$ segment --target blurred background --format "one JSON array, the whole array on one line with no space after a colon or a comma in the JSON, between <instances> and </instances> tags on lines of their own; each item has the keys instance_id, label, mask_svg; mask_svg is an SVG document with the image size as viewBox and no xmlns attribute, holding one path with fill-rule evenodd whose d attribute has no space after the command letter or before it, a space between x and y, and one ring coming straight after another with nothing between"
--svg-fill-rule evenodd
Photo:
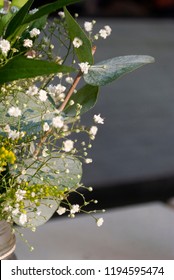
<instances>
[{"instance_id":1,"label":"blurred background","mask_svg":"<svg viewBox=\"0 0 174 280\"><path fill-rule=\"evenodd\" d=\"M95 27L96 32L105 25L111 26L112 30L111 36L105 40L98 41L95 57L96 62L116 56L141 54L150 55L155 58L155 63L142 68L101 89L99 98L95 108L82 118L87 124L91 125L94 114L101 114L105 119L105 124L100 127L89 156L93 158L93 164L84 166L83 183L94 188L93 193L85 193L87 200L95 197L98 201L98 205L91 205L90 209L106 209L108 213L104 217L106 221L100 232L83 217L77 218L73 222L66 219L53 219L52 224L45 225L45 230L39 230L33 237L33 242L40 245L39 253L37 248L34 258L41 258L84 259L174 259L174 171L174 22L174 0L86 0L67 8L73 13L79 13L78 21L83 25L84 21L97 20ZM60 253L57 253L56 241L57 235L63 236L68 242L57 245ZM25 253L22 244L17 251L19 258ZM45 242L46 236L51 236L55 243ZM40 4L41 0L37 0L34 5ZM27 252L25 258L33 258L29 256ZM78 202L73 196L72 201ZM58 226L60 231L55 233ZM31 241L31 235L27 238Z\"/></svg>"}]
</instances>

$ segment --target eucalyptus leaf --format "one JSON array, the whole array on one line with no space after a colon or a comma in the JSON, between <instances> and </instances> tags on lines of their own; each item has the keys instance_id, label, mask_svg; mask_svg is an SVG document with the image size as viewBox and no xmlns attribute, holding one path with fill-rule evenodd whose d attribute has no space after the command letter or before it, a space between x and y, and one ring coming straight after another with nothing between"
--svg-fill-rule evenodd
<instances>
[{"instance_id":1,"label":"eucalyptus leaf","mask_svg":"<svg viewBox=\"0 0 174 280\"><path fill-rule=\"evenodd\" d=\"M53 198L49 197L51 198L39 199L40 206L36 206L36 203L25 199L24 202L24 206L26 210L27 220L28 222L24 225L23 226L20 222L20 214L14 215L13 216L13 221L20 226L22 226L28 228L32 227L37 227L46 223L52 216L59 206L60 202L60 200ZM36 214L39 213L40 213L40 215ZM50 206L51 204L51 208Z\"/></svg>"},{"instance_id":2,"label":"eucalyptus leaf","mask_svg":"<svg viewBox=\"0 0 174 280\"><path fill-rule=\"evenodd\" d=\"M89 68L88 74L84 74L84 80L89 84L95 86L103 86L115 80L128 73L133 71L138 68L146 64L154 62L154 58L150 56L142 55L131 55L129 56L123 56L117 57L103 61L94 65Z\"/></svg>"},{"instance_id":3,"label":"eucalyptus leaf","mask_svg":"<svg viewBox=\"0 0 174 280\"><path fill-rule=\"evenodd\" d=\"M66 21L70 38L73 43L74 38L78 38L82 41L82 45L78 48L74 48L77 56L80 62L88 62L91 66L93 63L92 47L91 42L85 33L79 25L74 19L71 15L66 8L64 8L65 16Z\"/></svg>"},{"instance_id":4,"label":"eucalyptus leaf","mask_svg":"<svg viewBox=\"0 0 174 280\"><path fill-rule=\"evenodd\" d=\"M88 85L86 85L77 91L77 93L73 95L66 106L64 111L67 116L75 116L77 107L76 109L77 104L78 104L82 105L81 114L82 114L90 110L96 103L98 95L99 87L97 86L93 86L86 84ZM70 105L70 103L73 99L74 103L74 105Z\"/></svg>"},{"instance_id":5,"label":"eucalyptus leaf","mask_svg":"<svg viewBox=\"0 0 174 280\"><path fill-rule=\"evenodd\" d=\"M69 73L75 71L74 68L62 65L59 65L53 62L46 61L44 60L28 59L25 57L20 55L14 57L7 62L4 66L0 68L0 84L2 84L6 82L17 80L19 79L30 78L38 76L47 75L57 73L59 72L64 73Z\"/></svg>"},{"instance_id":6,"label":"eucalyptus leaf","mask_svg":"<svg viewBox=\"0 0 174 280\"><path fill-rule=\"evenodd\" d=\"M19 179L29 181L30 185L37 184L44 184L50 186L57 186L63 189L66 188L72 188L80 182L82 174L82 166L80 161L76 157L70 156L66 156L62 157L60 153L53 152L49 157L43 158L43 157L39 160L34 160L33 158L27 159L21 164L18 164L18 172L21 168L22 171L25 167L26 173L19 176ZM68 168L69 174L67 171ZM16 171L11 171L14 172Z\"/></svg>"}]
</instances>

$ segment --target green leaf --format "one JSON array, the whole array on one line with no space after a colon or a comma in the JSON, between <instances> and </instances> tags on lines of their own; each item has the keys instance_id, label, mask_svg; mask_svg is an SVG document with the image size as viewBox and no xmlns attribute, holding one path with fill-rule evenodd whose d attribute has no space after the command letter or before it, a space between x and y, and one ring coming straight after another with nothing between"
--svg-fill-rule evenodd
<instances>
[{"instance_id":1,"label":"green leaf","mask_svg":"<svg viewBox=\"0 0 174 280\"><path fill-rule=\"evenodd\" d=\"M72 188L80 182L82 174L82 166L80 161L76 157L72 156L66 156L62 158L60 153L56 152L52 152L50 156L36 160L32 158L27 159L23 162L18 164L18 170L13 172L18 172L25 168L27 173L24 175L20 175L19 178L27 181L31 184L43 184L51 186L58 186L64 189L65 187ZM69 173L66 172L67 169L69 169Z\"/></svg>"},{"instance_id":2,"label":"green leaf","mask_svg":"<svg viewBox=\"0 0 174 280\"><path fill-rule=\"evenodd\" d=\"M1 9L4 5L4 0L0 0L0 7Z\"/></svg>"},{"instance_id":3,"label":"green leaf","mask_svg":"<svg viewBox=\"0 0 174 280\"><path fill-rule=\"evenodd\" d=\"M78 90L76 94L72 96L67 105L64 111L67 116L75 116L76 114L76 105L78 104L82 105L81 114L82 114L88 111L92 108L93 108L96 103L98 95L99 87L97 86L85 85L84 87L79 90ZM74 105L72 106L69 105L69 104L72 99L74 101Z\"/></svg>"},{"instance_id":4,"label":"green leaf","mask_svg":"<svg viewBox=\"0 0 174 280\"><path fill-rule=\"evenodd\" d=\"M53 62L45 61L44 60L28 59L26 57L22 56L15 56L15 57L8 61L4 66L0 68L0 84L2 84L6 82L17 80L19 79L30 78L38 76L47 75L60 72L65 73L69 73L75 71L72 67L65 66L63 65L59 65Z\"/></svg>"},{"instance_id":5,"label":"green leaf","mask_svg":"<svg viewBox=\"0 0 174 280\"><path fill-rule=\"evenodd\" d=\"M13 16L14 15L10 12L6 13L8 14L3 15L0 19L0 36L2 36L4 31L7 24Z\"/></svg>"},{"instance_id":6,"label":"green leaf","mask_svg":"<svg viewBox=\"0 0 174 280\"><path fill-rule=\"evenodd\" d=\"M73 42L74 38L79 38L84 43L78 48L74 48L77 56L80 62L88 62L91 66L93 63L92 46L90 41L86 34L85 33L81 28L79 25L70 14L66 8L64 8L66 23L67 23L69 35L72 42Z\"/></svg>"},{"instance_id":7,"label":"green leaf","mask_svg":"<svg viewBox=\"0 0 174 280\"><path fill-rule=\"evenodd\" d=\"M11 6L15 6L19 8L20 8L25 5L25 3L29 0L12 0Z\"/></svg>"},{"instance_id":8,"label":"green leaf","mask_svg":"<svg viewBox=\"0 0 174 280\"><path fill-rule=\"evenodd\" d=\"M37 12L33 14L29 15L28 16L25 20L24 23L29 23L45 15L47 15L61 8L63 8L63 6L73 4L77 2L79 2L82 0L58 0L58 1L45 5L41 6Z\"/></svg>"},{"instance_id":9,"label":"green leaf","mask_svg":"<svg viewBox=\"0 0 174 280\"><path fill-rule=\"evenodd\" d=\"M117 57L103 61L90 67L88 74L84 74L84 79L88 84L98 86L102 86L107 84L115 80L128 73L133 71L138 68L146 64L154 62L154 58L150 56L142 55L131 55L129 56L123 56Z\"/></svg>"},{"instance_id":10,"label":"green leaf","mask_svg":"<svg viewBox=\"0 0 174 280\"><path fill-rule=\"evenodd\" d=\"M16 13L8 25L5 35L5 38L9 37L11 35L15 32L18 27L22 25L24 20L27 15L30 8L34 1L35 0L28 0L24 6Z\"/></svg>"}]
</instances>

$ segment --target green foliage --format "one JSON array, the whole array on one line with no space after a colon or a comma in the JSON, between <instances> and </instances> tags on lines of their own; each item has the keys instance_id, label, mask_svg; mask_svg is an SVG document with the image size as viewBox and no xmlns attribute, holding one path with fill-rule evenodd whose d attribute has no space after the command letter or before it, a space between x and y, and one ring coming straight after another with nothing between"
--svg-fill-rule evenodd
<instances>
[{"instance_id":1,"label":"green foliage","mask_svg":"<svg viewBox=\"0 0 174 280\"><path fill-rule=\"evenodd\" d=\"M116 80L122 76L139 68L145 65L146 64L154 62L154 58L150 56L140 55L131 55L129 56L125 56L117 57L103 61L90 67L88 74L84 75L84 80L89 84L95 86L103 86L115 80Z\"/></svg>"},{"instance_id":2,"label":"green foliage","mask_svg":"<svg viewBox=\"0 0 174 280\"><path fill-rule=\"evenodd\" d=\"M19 8L20 8L25 5L28 0L12 0L12 1L11 5L14 6L18 7Z\"/></svg>"},{"instance_id":3,"label":"green foliage","mask_svg":"<svg viewBox=\"0 0 174 280\"><path fill-rule=\"evenodd\" d=\"M42 60L28 59L26 57L19 55L21 56L16 56L9 60L4 66L0 68L0 84L6 83L7 82L16 80L21 79L34 77L43 75L47 75L60 72L63 73L69 73L75 71L72 67L61 65L55 64L57 63Z\"/></svg>"},{"instance_id":4,"label":"green foliage","mask_svg":"<svg viewBox=\"0 0 174 280\"><path fill-rule=\"evenodd\" d=\"M80 104L82 107L80 114L82 114L88 111L93 108L96 103L98 95L99 87L97 86L86 85L79 90L78 90L76 94L72 96L64 111L67 116L75 116L77 111L77 104ZM74 101L74 105L71 106L70 104L72 100Z\"/></svg>"},{"instance_id":5,"label":"green foliage","mask_svg":"<svg viewBox=\"0 0 174 280\"><path fill-rule=\"evenodd\" d=\"M67 29L71 40L73 43L74 38L78 38L84 43L79 48L75 48L75 51L78 58L80 62L88 62L91 66L93 63L92 46L91 42L87 36L84 32L79 25L70 14L66 8L64 8L65 16L67 25Z\"/></svg>"},{"instance_id":6,"label":"green foliage","mask_svg":"<svg viewBox=\"0 0 174 280\"><path fill-rule=\"evenodd\" d=\"M63 8L66 4L66 6L72 4L82 1L80 0L58 0L54 2L40 7L39 8L37 12L33 14L29 15L28 16L24 21L24 23L29 23L45 15L47 15L56 11L59 9Z\"/></svg>"},{"instance_id":7,"label":"green foliage","mask_svg":"<svg viewBox=\"0 0 174 280\"><path fill-rule=\"evenodd\" d=\"M23 24L24 20L27 15L30 8L34 1L35 0L28 0L24 6L16 13L9 23L5 34L5 38L7 38L11 35L14 35L17 29L18 28Z\"/></svg>"},{"instance_id":8,"label":"green foliage","mask_svg":"<svg viewBox=\"0 0 174 280\"><path fill-rule=\"evenodd\" d=\"M82 166L80 161L76 158L72 156L65 156L61 157L61 154L56 152L52 152L50 156L41 159L35 160L33 163L33 158L26 159L24 163L18 164L18 171L26 167L26 174L20 176L19 178L28 182L30 185L35 184L43 184L51 186L58 186L63 189L66 188L72 188L80 182L82 174ZM65 171L68 169L68 172Z\"/></svg>"}]
</instances>

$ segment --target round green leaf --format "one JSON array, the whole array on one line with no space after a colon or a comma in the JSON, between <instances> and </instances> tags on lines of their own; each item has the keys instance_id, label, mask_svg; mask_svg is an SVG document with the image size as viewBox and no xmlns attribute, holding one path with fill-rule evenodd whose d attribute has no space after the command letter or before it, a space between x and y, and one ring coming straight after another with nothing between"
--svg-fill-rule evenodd
<instances>
[{"instance_id":1,"label":"round green leaf","mask_svg":"<svg viewBox=\"0 0 174 280\"><path fill-rule=\"evenodd\" d=\"M142 55L131 55L129 56L123 56L117 57L103 61L90 67L88 73L89 74L84 75L84 78L86 82L87 83L94 86L102 86L107 84L115 80L128 73L133 71L138 68L146 64L154 62L154 58L150 56Z\"/></svg>"}]
</instances>

